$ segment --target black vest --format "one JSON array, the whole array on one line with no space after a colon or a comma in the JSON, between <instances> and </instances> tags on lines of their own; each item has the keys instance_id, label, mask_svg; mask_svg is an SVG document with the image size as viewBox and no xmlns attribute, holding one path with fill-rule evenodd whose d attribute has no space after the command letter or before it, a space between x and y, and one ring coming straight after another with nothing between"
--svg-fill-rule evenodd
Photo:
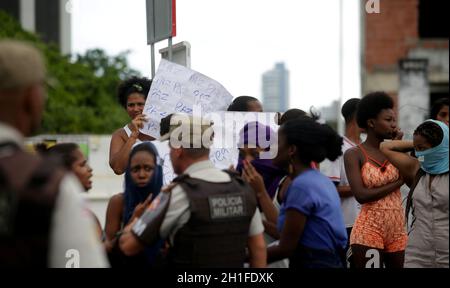
<instances>
[{"instance_id":1,"label":"black vest","mask_svg":"<svg viewBox=\"0 0 450 288\"><path fill-rule=\"evenodd\" d=\"M0 144L0 267L48 267L49 241L52 216L60 182L64 175L64 170L57 165L53 160L45 161L39 157L26 153L13 144Z\"/></svg>"},{"instance_id":2,"label":"black vest","mask_svg":"<svg viewBox=\"0 0 450 288\"><path fill-rule=\"evenodd\" d=\"M231 182L221 183L214 183L192 178L186 175L180 176L174 180L183 188L190 202L190 218L186 225L178 230L169 254L169 262L176 267L221 267L243 267L245 257L250 223L256 209L257 200L252 188L236 174L225 171L231 176Z\"/></svg>"}]
</instances>

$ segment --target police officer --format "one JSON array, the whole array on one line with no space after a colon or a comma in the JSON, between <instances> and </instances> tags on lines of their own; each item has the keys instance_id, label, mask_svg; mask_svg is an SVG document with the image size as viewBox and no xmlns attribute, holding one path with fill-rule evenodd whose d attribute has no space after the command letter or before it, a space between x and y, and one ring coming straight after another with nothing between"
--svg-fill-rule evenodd
<instances>
[{"instance_id":1,"label":"police officer","mask_svg":"<svg viewBox=\"0 0 450 288\"><path fill-rule=\"evenodd\" d=\"M93 221L82 205L81 192L83 191L78 179L39 157L26 153L23 144L23 137L32 135L40 125L45 101L45 67L43 59L37 49L21 42L0 39L0 267L108 267L107 259L94 228Z\"/></svg>"},{"instance_id":2,"label":"police officer","mask_svg":"<svg viewBox=\"0 0 450 288\"><path fill-rule=\"evenodd\" d=\"M266 250L263 235L264 230L254 194L250 187L237 175L217 169L209 159L213 130L210 123L203 119L180 114L172 114L161 121L161 141L169 140L170 148L170 156L175 173L179 175L168 188L163 190L142 216L126 227L119 241L120 249L127 255L134 255L143 249L144 245L151 245L159 237L168 239L170 246L168 256L169 263L176 267L244 267L247 247L250 267L266 267Z\"/></svg>"}]
</instances>

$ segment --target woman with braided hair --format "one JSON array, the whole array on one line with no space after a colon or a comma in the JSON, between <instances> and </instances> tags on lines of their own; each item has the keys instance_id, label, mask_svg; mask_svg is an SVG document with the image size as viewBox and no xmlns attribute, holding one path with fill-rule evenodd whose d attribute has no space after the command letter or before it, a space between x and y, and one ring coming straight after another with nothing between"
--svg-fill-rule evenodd
<instances>
[{"instance_id":1,"label":"woman with braided hair","mask_svg":"<svg viewBox=\"0 0 450 288\"><path fill-rule=\"evenodd\" d=\"M409 224L409 238L405 253L405 267L416 268L449 268L449 175L449 128L443 121L427 120L415 129L412 141L394 141L381 144L381 150L386 156L399 170L410 190L407 199L406 218L411 220ZM409 156L406 152L415 151L416 158Z\"/></svg>"}]
</instances>

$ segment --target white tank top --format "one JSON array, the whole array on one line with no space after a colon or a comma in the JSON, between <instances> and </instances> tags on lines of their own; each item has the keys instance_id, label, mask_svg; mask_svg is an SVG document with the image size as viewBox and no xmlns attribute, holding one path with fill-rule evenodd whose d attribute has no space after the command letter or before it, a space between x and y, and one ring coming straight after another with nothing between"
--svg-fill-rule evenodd
<instances>
[{"instance_id":1,"label":"white tank top","mask_svg":"<svg viewBox=\"0 0 450 288\"><path fill-rule=\"evenodd\" d=\"M131 134L131 130L129 129L128 124L123 127L123 128L125 131L128 137L129 138ZM138 138L137 137L135 144L134 143L133 147L143 142Z\"/></svg>"}]
</instances>

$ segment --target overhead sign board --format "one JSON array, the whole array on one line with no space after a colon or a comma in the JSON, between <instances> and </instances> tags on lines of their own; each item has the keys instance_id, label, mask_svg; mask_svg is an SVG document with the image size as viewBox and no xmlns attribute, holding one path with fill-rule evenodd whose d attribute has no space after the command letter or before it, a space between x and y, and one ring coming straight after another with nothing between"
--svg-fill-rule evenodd
<instances>
[{"instance_id":1,"label":"overhead sign board","mask_svg":"<svg viewBox=\"0 0 450 288\"><path fill-rule=\"evenodd\" d=\"M173 37L176 32L175 13L175 0L146 0L147 26L147 43L152 44Z\"/></svg>"}]
</instances>

